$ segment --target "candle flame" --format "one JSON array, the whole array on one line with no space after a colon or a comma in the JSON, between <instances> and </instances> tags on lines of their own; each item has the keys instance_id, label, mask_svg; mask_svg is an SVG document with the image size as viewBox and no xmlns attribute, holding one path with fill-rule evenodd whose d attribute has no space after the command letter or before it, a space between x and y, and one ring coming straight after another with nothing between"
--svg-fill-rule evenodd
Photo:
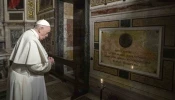
<instances>
[{"instance_id":1,"label":"candle flame","mask_svg":"<svg viewBox=\"0 0 175 100\"><path fill-rule=\"evenodd\" d=\"M101 79L101 83L103 83L103 79Z\"/></svg>"},{"instance_id":2,"label":"candle flame","mask_svg":"<svg viewBox=\"0 0 175 100\"><path fill-rule=\"evenodd\" d=\"M134 66L132 64L131 69L134 69Z\"/></svg>"}]
</instances>

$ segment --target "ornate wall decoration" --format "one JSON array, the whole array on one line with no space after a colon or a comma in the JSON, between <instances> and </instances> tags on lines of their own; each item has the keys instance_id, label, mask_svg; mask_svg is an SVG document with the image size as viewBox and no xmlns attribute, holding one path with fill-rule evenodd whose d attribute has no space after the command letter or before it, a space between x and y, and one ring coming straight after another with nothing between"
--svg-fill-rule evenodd
<instances>
[{"instance_id":1,"label":"ornate wall decoration","mask_svg":"<svg viewBox=\"0 0 175 100\"><path fill-rule=\"evenodd\" d=\"M21 35L23 32L23 30L19 29L14 29L12 30L11 28L10 33L11 41L11 45L12 49L15 45L18 39Z\"/></svg>"},{"instance_id":2,"label":"ornate wall decoration","mask_svg":"<svg viewBox=\"0 0 175 100\"><path fill-rule=\"evenodd\" d=\"M27 12L26 10L27 16L27 20L35 20L35 0L28 0L27 3L26 7L27 5Z\"/></svg>"}]
</instances>

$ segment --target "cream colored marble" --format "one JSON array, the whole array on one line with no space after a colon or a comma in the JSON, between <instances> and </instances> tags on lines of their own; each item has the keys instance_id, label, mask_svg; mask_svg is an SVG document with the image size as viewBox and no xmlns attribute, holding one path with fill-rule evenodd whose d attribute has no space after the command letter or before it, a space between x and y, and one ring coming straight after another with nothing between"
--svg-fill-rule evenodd
<instances>
[{"instance_id":1,"label":"cream colored marble","mask_svg":"<svg viewBox=\"0 0 175 100\"><path fill-rule=\"evenodd\" d=\"M132 81L125 79L120 78L120 77L109 74L95 70L93 68L93 60L91 60L90 65L91 65L90 70L90 76L100 80L100 78L103 78L105 83L106 82L107 82L120 87L140 94L143 95L154 98L154 99L161 100L167 99L168 100L172 100L172 92L167 91L163 89L141 83ZM170 16L175 14L175 5L171 5L171 6L158 7L145 9L143 10L129 11L118 13L106 14L102 15L92 16L90 18L90 42L91 40L90 46L91 44L90 51L91 49L90 56L93 57L94 57L94 43L97 43L95 42L94 41L94 34L95 30L94 26L96 22L117 21L115 20L130 19L142 18L151 17L157 17L165 15ZM91 12L96 11L103 9L108 9L108 7L106 6L100 6L98 7L93 7L91 8ZM112 6L115 7L119 4L116 4Z\"/></svg>"}]
</instances>

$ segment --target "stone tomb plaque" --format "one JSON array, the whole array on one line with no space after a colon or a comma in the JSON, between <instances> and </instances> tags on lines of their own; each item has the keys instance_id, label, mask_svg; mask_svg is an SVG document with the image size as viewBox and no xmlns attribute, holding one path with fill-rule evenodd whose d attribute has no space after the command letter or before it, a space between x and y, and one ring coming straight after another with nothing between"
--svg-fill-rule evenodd
<instances>
[{"instance_id":1,"label":"stone tomb plaque","mask_svg":"<svg viewBox=\"0 0 175 100\"><path fill-rule=\"evenodd\" d=\"M99 31L99 64L107 66L137 73L141 74L155 77L159 77L160 63L161 42L162 32L162 27L139 27L135 28L131 27L133 28L100 28Z\"/></svg>"}]
</instances>

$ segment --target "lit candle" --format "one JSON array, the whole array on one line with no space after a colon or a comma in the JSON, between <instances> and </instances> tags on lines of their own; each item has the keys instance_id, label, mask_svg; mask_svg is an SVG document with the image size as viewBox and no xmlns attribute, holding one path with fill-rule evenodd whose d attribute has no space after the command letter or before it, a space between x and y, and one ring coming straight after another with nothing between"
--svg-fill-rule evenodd
<instances>
[{"instance_id":1,"label":"lit candle","mask_svg":"<svg viewBox=\"0 0 175 100\"><path fill-rule=\"evenodd\" d=\"M135 67L132 65L131 68L132 69Z\"/></svg>"},{"instance_id":2,"label":"lit candle","mask_svg":"<svg viewBox=\"0 0 175 100\"><path fill-rule=\"evenodd\" d=\"M101 79L101 84L103 84L103 79Z\"/></svg>"}]
</instances>

